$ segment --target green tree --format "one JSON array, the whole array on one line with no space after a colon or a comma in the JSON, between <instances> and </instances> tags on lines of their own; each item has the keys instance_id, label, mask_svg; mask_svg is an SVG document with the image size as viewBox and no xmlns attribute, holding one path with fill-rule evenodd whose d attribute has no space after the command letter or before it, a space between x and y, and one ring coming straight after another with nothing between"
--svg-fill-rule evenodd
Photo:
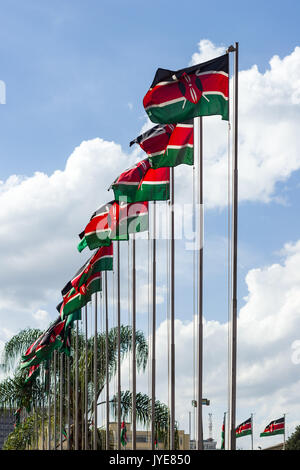
<instances>
[{"instance_id":1,"label":"green tree","mask_svg":"<svg viewBox=\"0 0 300 470\"><path fill-rule=\"evenodd\" d=\"M286 440L285 445L285 450L300 450L300 425L298 425L295 430L293 434Z\"/></svg>"},{"instance_id":2,"label":"green tree","mask_svg":"<svg viewBox=\"0 0 300 470\"><path fill-rule=\"evenodd\" d=\"M0 402L2 406L14 408L19 407L25 408L27 411L34 410L38 421L39 428L41 429L41 414L40 403L47 400L47 389L44 382L45 362L40 366L41 374L33 378L27 385L25 381L28 371L18 369L21 356L27 349L41 334L41 330L25 329L16 335L6 343L2 360L4 364L3 369L9 376L0 383ZM79 375L78 398L79 432L79 449L81 445L84 416L84 390L86 345L84 334L78 333L78 365ZM97 338L97 369L98 375L97 402L106 382L106 338L104 333L98 333ZM25 448L24 445L30 445L33 433L27 432L31 420L26 419L22 425L16 427L9 437L6 448ZM117 342L117 328L112 328L108 335L108 346L109 376L110 380L116 374L118 353ZM88 354L87 358L88 368L87 378L88 382L88 408L93 411L94 385L92 366L94 359L94 338L90 337L87 344ZM137 368L140 372L145 370L148 358L148 345L144 335L141 331L136 331L136 348ZM157 430L159 438L166 440L168 425L168 408L159 402L156 403ZM137 419L143 424L150 422L150 413L151 401L147 395L137 394ZM132 328L128 326L121 326L120 335L121 360L131 351L132 339ZM128 418L131 408L130 391L124 391L122 395L121 402L122 415ZM70 359L71 380L74 384L75 373L74 347ZM74 449L74 426L70 428L70 446ZM72 408L74 407L74 390L71 386L71 393L68 405ZM54 382L53 367L50 371L50 384ZM113 398L112 410L116 414L116 402ZM67 405L67 396L63 405ZM56 383L60 382L57 374Z\"/></svg>"}]
</instances>

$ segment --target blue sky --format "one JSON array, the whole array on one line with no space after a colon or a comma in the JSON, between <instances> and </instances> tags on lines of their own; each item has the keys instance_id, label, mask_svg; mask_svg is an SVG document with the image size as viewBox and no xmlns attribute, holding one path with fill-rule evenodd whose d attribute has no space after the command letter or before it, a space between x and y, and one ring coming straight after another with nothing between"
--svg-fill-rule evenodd
<instances>
[{"instance_id":1,"label":"blue sky","mask_svg":"<svg viewBox=\"0 0 300 470\"><path fill-rule=\"evenodd\" d=\"M0 151L5 157L2 178L14 173L27 174L36 170L50 172L64 165L65 158L82 140L101 135L108 139L116 140L126 148L130 139L139 131L144 112L142 105L142 99L158 66L177 69L185 65L200 38L208 38L214 43L227 46L236 40L240 41L240 67L244 68L256 63L261 70L265 69L270 58L273 54L286 55L297 45L299 4L295 1L286 1L284 10L280 1L252 2L190 2L188 10L180 2L100 1L50 1L42 2L32 1L22 2L13 0L1 2L2 26L0 34L1 78L7 85L7 106L1 110L2 118ZM129 110L128 103L132 103L133 109Z\"/></svg>"},{"instance_id":2,"label":"blue sky","mask_svg":"<svg viewBox=\"0 0 300 470\"><path fill-rule=\"evenodd\" d=\"M47 323L56 316L55 308L61 288L88 255L76 253L77 236L94 210L111 198L106 191L114 176L144 155L129 149L129 142L139 134L146 121L142 100L159 66L176 70L189 64L194 53L203 54L203 40L208 40L212 50L240 41L241 92L240 161L241 166L239 224L239 308L243 307L241 325L247 324L248 312L273 311L277 319L286 314L286 322L294 333L279 336L273 347L289 359L291 343L297 339L297 324L290 304L284 304L281 310L272 303L282 286L272 276L278 265L286 281L282 287L282 299L290 299L297 285L293 266L298 263L300 168L299 142L296 129L299 124L299 58L294 49L299 45L299 1L270 1L259 2L217 1L204 4L192 1L187 6L182 2L106 1L48 0L43 2L31 1L2 0L0 4L2 23L0 31L0 79L6 83L6 105L0 105L1 203L1 258L7 274L2 281L0 341L5 341L21 327ZM227 322L227 208L222 198L227 182L218 164L225 158L226 125L210 119L204 137L206 144L207 205L205 209L204 294L204 311L209 335L217 341ZM278 386L273 392L278 407L267 407L263 399L269 392L267 380L253 379L251 371L267 362L267 352L257 360L241 341L241 365L240 398L237 420L243 421L255 408L260 423L287 407L293 415L290 431L300 419L300 410L293 398L299 371L296 365L283 363L281 368L289 370L289 402L283 402L284 391ZM191 266L193 256L178 242L177 314L182 323L179 337L192 320ZM218 362L207 352L207 390L216 405L212 408L218 439L227 397L220 397L214 387L214 378L209 375L210 364L218 371ZM158 305L159 324L163 338L166 303L164 268L162 262L159 282L162 298ZM176 171L180 201L192 174L189 169ZM147 279L141 265L139 298L143 300ZM256 394L248 396L244 382L248 372ZM147 327L146 306L141 303L140 327ZM180 405L181 421L186 428L189 408ZM274 295L264 299L259 290L266 291L274 285ZM248 339L242 331L241 336L248 345ZM269 62L275 56L279 56L279 61Z\"/></svg>"}]
</instances>

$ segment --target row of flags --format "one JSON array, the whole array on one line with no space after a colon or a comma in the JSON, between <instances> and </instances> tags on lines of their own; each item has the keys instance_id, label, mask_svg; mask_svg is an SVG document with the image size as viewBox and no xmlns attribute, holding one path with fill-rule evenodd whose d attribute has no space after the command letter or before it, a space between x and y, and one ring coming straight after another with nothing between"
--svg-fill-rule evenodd
<instances>
[{"instance_id":1,"label":"row of flags","mask_svg":"<svg viewBox=\"0 0 300 470\"><path fill-rule=\"evenodd\" d=\"M273 420L265 427L264 431L260 433L260 437L274 436L280 434L285 434L285 417ZM247 435L253 435L253 416L246 420L236 427L235 434L236 438L243 437ZM225 418L226 414L224 414L224 418L222 426L221 439L221 449L225 449Z\"/></svg>"},{"instance_id":2,"label":"row of flags","mask_svg":"<svg viewBox=\"0 0 300 470\"><path fill-rule=\"evenodd\" d=\"M193 118L200 116L219 115L225 120L229 120L229 60L228 53L203 63L175 71L159 68L148 91L143 100L143 105L148 116L155 126L130 142L130 146L137 144L148 156L121 173L108 188L114 192L114 199L103 205L94 212L83 230L79 235L78 251L82 253L83 249L96 250L86 262L72 277L61 290L62 299L56 308L60 315L41 336L28 349L22 358L21 368L29 368L28 380L35 376L42 361L48 360L55 349L70 355L70 337L72 326L75 320L81 319L81 310L91 299L92 294L102 290L102 271L113 271L113 241L129 240L129 235L149 230L149 201L166 201L170 199L170 167L175 167L182 164L190 166L194 164L194 139Z\"/></svg>"}]
</instances>

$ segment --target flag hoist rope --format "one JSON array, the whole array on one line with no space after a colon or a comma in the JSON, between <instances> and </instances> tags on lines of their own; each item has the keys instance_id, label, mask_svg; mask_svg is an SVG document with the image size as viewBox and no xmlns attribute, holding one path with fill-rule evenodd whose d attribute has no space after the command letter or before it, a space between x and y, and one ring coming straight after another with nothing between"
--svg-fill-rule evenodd
<instances>
[{"instance_id":1,"label":"flag hoist rope","mask_svg":"<svg viewBox=\"0 0 300 470\"><path fill-rule=\"evenodd\" d=\"M234 90L233 113L233 168L232 173L233 181L232 188L233 192L232 201L232 264L231 306L230 329L230 353L229 376L229 450L236 450L235 424L236 420L236 373L237 351L237 250L238 210L238 44L236 41L235 47L230 46L227 52L235 52L234 71Z\"/></svg>"}]
</instances>

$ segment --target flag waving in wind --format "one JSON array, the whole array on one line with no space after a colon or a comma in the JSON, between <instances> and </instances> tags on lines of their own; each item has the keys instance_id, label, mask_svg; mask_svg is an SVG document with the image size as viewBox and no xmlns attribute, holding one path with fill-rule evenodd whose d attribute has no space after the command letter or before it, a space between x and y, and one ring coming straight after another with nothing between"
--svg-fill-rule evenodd
<instances>
[{"instance_id":1,"label":"flag waving in wind","mask_svg":"<svg viewBox=\"0 0 300 470\"><path fill-rule=\"evenodd\" d=\"M80 252L87 246L92 250L101 246L107 245L111 244L111 240L129 240L129 233L136 233L148 230L148 202L128 203L115 201L111 201L96 211L92 216L84 231L79 234L80 242L77 247Z\"/></svg>"},{"instance_id":2,"label":"flag waving in wind","mask_svg":"<svg viewBox=\"0 0 300 470\"><path fill-rule=\"evenodd\" d=\"M284 434L285 430L285 419L283 416L282 418L271 421L266 427L262 433L260 433L260 437L264 437L269 436L280 434Z\"/></svg>"},{"instance_id":3,"label":"flag waving in wind","mask_svg":"<svg viewBox=\"0 0 300 470\"><path fill-rule=\"evenodd\" d=\"M159 68L156 73L150 88L143 100L144 107L149 117L152 122L166 124L182 122L198 116L221 115L224 120L229 120L229 78L228 73L229 69L228 58L228 54L219 57L200 64L185 68L175 71Z\"/></svg>"},{"instance_id":4,"label":"flag waving in wind","mask_svg":"<svg viewBox=\"0 0 300 470\"><path fill-rule=\"evenodd\" d=\"M132 141L130 142L130 146L136 143L147 153L151 165L153 169L164 167L174 167L181 164L193 165L194 161L193 144L193 122L192 120L182 123L174 124L158 125L142 134Z\"/></svg>"},{"instance_id":5,"label":"flag waving in wind","mask_svg":"<svg viewBox=\"0 0 300 470\"><path fill-rule=\"evenodd\" d=\"M114 182L111 186L114 192L115 199L118 201L122 198L126 198L127 203L150 201L169 200L170 172L169 168L164 168L152 169L150 159L146 158L122 173Z\"/></svg>"},{"instance_id":6,"label":"flag waving in wind","mask_svg":"<svg viewBox=\"0 0 300 470\"><path fill-rule=\"evenodd\" d=\"M252 434L252 419L251 417L239 425L236 429L236 438L241 437Z\"/></svg>"}]
</instances>

